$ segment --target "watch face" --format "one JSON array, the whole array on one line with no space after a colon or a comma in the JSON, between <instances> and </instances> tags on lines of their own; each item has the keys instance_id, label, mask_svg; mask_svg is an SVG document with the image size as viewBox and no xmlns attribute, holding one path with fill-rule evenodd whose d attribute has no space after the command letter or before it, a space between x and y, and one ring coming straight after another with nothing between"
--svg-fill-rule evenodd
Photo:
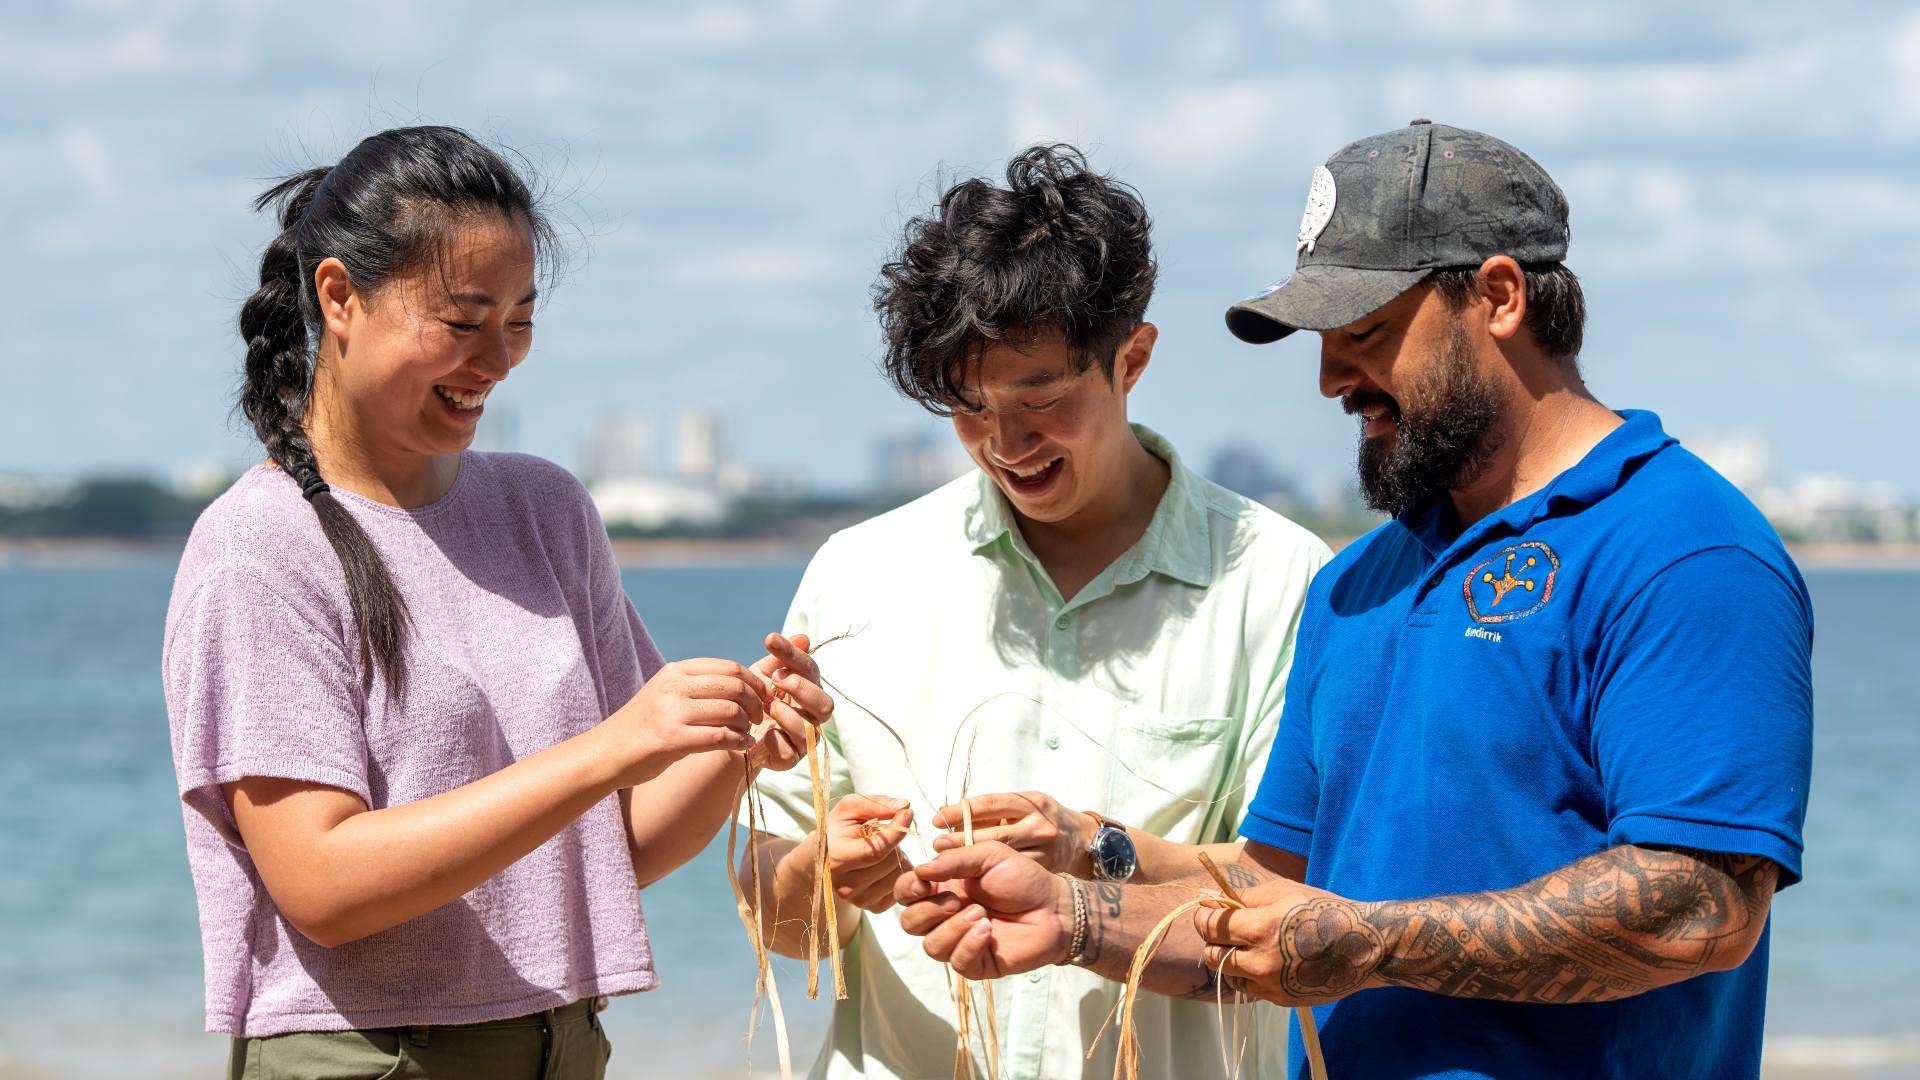
<instances>
[{"instance_id":1,"label":"watch face","mask_svg":"<svg viewBox=\"0 0 1920 1080\"><path fill-rule=\"evenodd\" d=\"M1103 827L1096 836L1093 847L1093 855L1100 878L1112 881L1127 881L1136 870L1137 858L1133 842L1124 830L1110 827Z\"/></svg>"}]
</instances>

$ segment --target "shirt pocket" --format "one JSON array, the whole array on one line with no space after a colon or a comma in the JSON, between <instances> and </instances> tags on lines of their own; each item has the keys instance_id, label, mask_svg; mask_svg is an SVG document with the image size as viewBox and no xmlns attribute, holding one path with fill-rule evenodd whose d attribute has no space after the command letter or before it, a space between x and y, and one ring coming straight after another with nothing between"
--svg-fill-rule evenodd
<instances>
[{"instance_id":1,"label":"shirt pocket","mask_svg":"<svg viewBox=\"0 0 1920 1080\"><path fill-rule=\"evenodd\" d=\"M1236 751L1239 721L1232 717L1170 714L1129 707L1116 719L1114 748L1118 758L1112 765L1104 813L1118 822L1181 842L1195 842L1177 828L1184 822L1204 822L1212 817L1211 808Z\"/></svg>"}]
</instances>

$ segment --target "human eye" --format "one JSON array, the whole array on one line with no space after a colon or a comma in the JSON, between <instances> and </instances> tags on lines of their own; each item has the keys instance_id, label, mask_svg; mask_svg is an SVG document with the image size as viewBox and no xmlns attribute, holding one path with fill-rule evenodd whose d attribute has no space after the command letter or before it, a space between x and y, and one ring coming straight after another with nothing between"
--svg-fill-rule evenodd
<instances>
[{"instance_id":1,"label":"human eye","mask_svg":"<svg viewBox=\"0 0 1920 1080\"><path fill-rule=\"evenodd\" d=\"M1351 333L1350 335L1353 341L1358 342L1366 340L1377 332L1385 323L1376 323L1364 330Z\"/></svg>"},{"instance_id":2,"label":"human eye","mask_svg":"<svg viewBox=\"0 0 1920 1080\"><path fill-rule=\"evenodd\" d=\"M442 319L443 324L457 333L466 333L477 332L480 328L480 324L476 322L466 322L446 319Z\"/></svg>"}]
</instances>

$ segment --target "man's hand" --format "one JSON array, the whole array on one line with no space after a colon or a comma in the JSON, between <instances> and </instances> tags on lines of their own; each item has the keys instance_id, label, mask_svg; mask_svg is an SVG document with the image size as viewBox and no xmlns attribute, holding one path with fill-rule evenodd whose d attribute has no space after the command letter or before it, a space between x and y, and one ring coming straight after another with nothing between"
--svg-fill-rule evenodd
<instances>
[{"instance_id":1,"label":"man's hand","mask_svg":"<svg viewBox=\"0 0 1920 1080\"><path fill-rule=\"evenodd\" d=\"M1194 922L1205 944L1204 965L1220 972L1230 987L1282 1006L1312 1006L1336 1000L1366 986L1385 955L1383 935L1365 920L1364 906L1282 877L1242 894L1250 906L1239 910L1209 906L1194 912Z\"/></svg>"},{"instance_id":2,"label":"man's hand","mask_svg":"<svg viewBox=\"0 0 1920 1080\"><path fill-rule=\"evenodd\" d=\"M1002 842L983 842L947 852L899 877L893 897L905 907L900 916L901 927L925 940L924 949L931 958L951 964L956 972L969 979L984 980L1015 974L1066 961L1072 932L1073 902L1070 883Z\"/></svg>"},{"instance_id":3,"label":"man's hand","mask_svg":"<svg viewBox=\"0 0 1920 1080\"><path fill-rule=\"evenodd\" d=\"M805 634L796 634L790 639L779 634L769 634L764 643L768 653L750 669L772 689L772 698L765 711L766 722L755 730L755 741L746 755L750 767L787 771L805 757L805 725L819 726L832 717L834 700L819 686L819 667L810 654L810 642Z\"/></svg>"},{"instance_id":4,"label":"man's hand","mask_svg":"<svg viewBox=\"0 0 1920 1080\"><path fill-rule=\"evenodd\" d=\"M1038 862L1045 869L1087 879L1091 874L1091 862L1088 850L1097 827L1096 819L1084 812L1069 810L1046 793L1032 791L974 796L966 800L972 816L975 842L1000 841ZM937 828L960 831L965 820L960 803L940 808L931 823ZM932 846L937 853L965 846L965 838L956 831L935 837Z\"/></svg>"},{"instance_id":5,"label":"man's hand","mask_svg":"<svg viewBox=\"0 0 1920 1080\"><path fill-rule=\"evenodd\" d=\"M824 834L829 865L838 897L873 914L887 910L894 904L894 881L909 865L897 848L908 833L913 815L908 803L901 799L853 794L841 798L829 812L822 829L807 838L816 844ZM807 843L796 849L799 858L811 859L812 851Z\"/></svg>"}]
</instances>

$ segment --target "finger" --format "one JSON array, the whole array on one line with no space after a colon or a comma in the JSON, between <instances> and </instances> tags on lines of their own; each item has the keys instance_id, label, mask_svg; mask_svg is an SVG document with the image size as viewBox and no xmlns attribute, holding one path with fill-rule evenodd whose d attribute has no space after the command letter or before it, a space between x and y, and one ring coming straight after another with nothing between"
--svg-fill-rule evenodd
<instances>
[{"instance_id":1,"label":"finger","mask_svg":"<svg viewBox=\"0 0 1920 1080\"><path fill-rule=\"evenodd\" d=\"M937 893L926 899L908 904L901 900L896 892L895 901L904 904L899 916L899 923L903 930L915 936L923 936L961 911L966 905L962 899L951 893Z\"/></svg>"},{"instance_id":2,"label":"finger","mask_svg":"<svg viewBox=\"0 0 1920 1080\"><path fill-rule=\"evenodd\" d=\"M794 703L817 723L824 723L832 716L835 706L834 699L816 683L797 673L789 672L774 679L774 685L791 697Z\"/></svg>"},{"instance_id":3,"label":"finger","mask_svg":"<svg viewBox=\"0 0 1920 1080\"><path fill-rule=\"evenodd\" d=\"M686 726L722 728L751 735L753 721L737 701L716 699L691 699L684 703L682 716Z\"/></svg>"},{"instance_id":4,"label":"finger","mask_svg":"<svg viewBox=\"0 0 1920 1080\"><path fill-rule=\"evenodd\" d=\"M1262 941L1271 919L1262 908L1248 908L1238 909L1206 906L1195 910L1194 924L1203 940L1213 945L1229 945L1246 946L1257 945Z\"/></svg>"},{"instance_id":5,"label":"finger","mask_svg":"<svg viewBox=\"0 0 1920 1080\"><path fill-rule=\"evenodd\" d=\"M984 821L999 822L1016 820L1040 809L1040 804L1027 793L993 793L969 797L966 801L976 824ZM958 802L939 809L932 822L935 828L952 829L959 828L964 824L965 816Z\"/></svg>"},{"instance_id":6,"label":"finger","mask_svg":"<svg viewBox=\"0 0 1920 1080\"><path fill-rule=\"evenodd\" d=\"M876 884L861 890L848 900L851 904L871 913L878 914L890 909L895 903L892 890L892 877L885 877Z\"/></svg>"},{"instance_id":7,"label":"finger","mask_svg":"<svg viewBox=\"0 0 1920 1080\"><path fill-rule=\"evenodd\" d=\"M829 818L841 825L854 825L870 819L890 819L910 808L906 800L885 796L872 796L859 793L853 793L840 798L829 812Z\"/></svg>"},{"instance_id":8,"label":"finger","mask_svg":"<svg viewBox=\"0 0 1920 1080\"><path fill-rule=\"evenodd\" d=\"M818 665L808 652L794 640L776 633L767 635L764 643L769 655L778 659L788 670L802 675L809 679L818 678ZM799 638L804 641L804 634Z\"/></svg>"},{"instance_id":9,"label":"finger","mask_svg":"<svg viewBox=\"0 0 1920 1080\"><path fill-rule=\"evenodd\" d=\"M1020 825L1004 825L974 829L974 843L1001 842L1018 850L1025 849L1022 841L1028 839L1026 826ZM965 836L957 832L944 832L935 836L931 845L936 852L955 849L967 846Z\"/></svg>"},{"instance_id":10,"label":"finger","mask_svg":"<svg viewBox=\"0 0 1920 1080\"><path fill-rule=\"evenodd\" d=\"M718 677L735 680L747 685L752 693L764 700L771 697L771 688L763 677L736 661L716 658L695 658L679 662L677 666L682 674L692 679L704 679L710 677Z\"/></svg>"},{"instance_id":11,"label":"finger","mask_svg":"<svg viewBox=\"0 0 1920 1080\"><path fill-rule=\"evenodd\" d=\"M686 686L687 699L699 701L729 701L734 703L757 724L764 715L764 702L742 679L713 675L704 675L691 678Z\"/></svg>"},{"instance_id":12,"label":"finger","mask_svg":"<svg viewBox=\"0 0 1920 1080\"><path fill-rule=\"evenodd\" d=\"M937 895L953 895L941 891L911 870L907 870L896 878L894 887L895 901L903 905L910 905L923 902Z\"/></svg>"},{"instance_id":13,"label":"finger","mask_svg":"<svg viewBox=\"0 0 1920 1080\"><path fill-rule=\"evenodd\" d=\"M999 843L981 843L941 853L931 860L916 867L914 873L926 881L938 882L978 878L1008 858L1019 857L1011 848Z\"/></svg>"},{"instance_id":14,"label":"finger","mask_svg":"<svg viewBox=\"0 0 1920 1080\"><path fill-rule=\"evenodd\" d=\"M1223 946L1207 946L1203 951L1203 963L1220 973L1220 978L1227 988L1245 995L1280 1004L1296 1004L1294 1000L1273 982L1274 972L1272 964L1258 951L1235 945Z\"/></svg>"},{"instance_id":15,"label":"finger","mask_svg":"<svg viewBox=\"0 0 1920 1080\"><path fill-rule=\"evenodd\" d=\"M782 733L793 745L804 748L805 743L806 730L809 725L807 718L787 703L776 698L766 709L766 717L773 722L774 728Z\"/></svg>"},{"instance_id":16,"label":"finger","mask_svg":"<svg viewBox=\"0 0 1920 1080\"><path fill-rule=\"evenodd\" d=\"M889 860L875 865L848 867L843 871L839 868L834 868L833 877L836 890L842 899L852 900L856 895L868 891L877 883L885 883L891 889L891 884L899 875L899 860Z\"/></svg>"},{"instance_id":17,"label":"finger","mask_svg":"<svg viewBox=\"0 0 1920 1080\"><path fill-rule=\"evenodd\" d=\"M996 973L994 960L992 956L992 929L990 919L982 918L971 925L954 946L949 961L956 972L966 978L983 980L993 978Z\"/></svg>"},{"instance_id":18,"label":"finger","mask_svg":"<svg viewBox=\"0 0 1920 1080\"><path fill-rule=\"evenodd\" d=\"M947 961L965 936L985 919L985 909L976 904L970 904L958 913L927 932L923 947L927 954L937 960Z\"/></svg>"},{"instance_id":19,"label":"finger","mask_svg":"<svg viewBox=\"0 0 1920 1080\"><path fill-rule=\"evenodd\" d=\"M762 733L754 748L750 762L753 766L779 772L788 771L804 758L804 748L777 727L770 725Z\"/></svg>"},{"instance_id":20,"label":"finger","mask_svg":"<svg viewBox=\"0 0 1920 1080\"><path fill-rule=\"evenodd\" d=\"M696 725L682 730L680 745L689 751L724 750L746 752L751 752L755 745L755 740L750 732L742 728L718 725Z\"/></svg>"}]
</instances>

